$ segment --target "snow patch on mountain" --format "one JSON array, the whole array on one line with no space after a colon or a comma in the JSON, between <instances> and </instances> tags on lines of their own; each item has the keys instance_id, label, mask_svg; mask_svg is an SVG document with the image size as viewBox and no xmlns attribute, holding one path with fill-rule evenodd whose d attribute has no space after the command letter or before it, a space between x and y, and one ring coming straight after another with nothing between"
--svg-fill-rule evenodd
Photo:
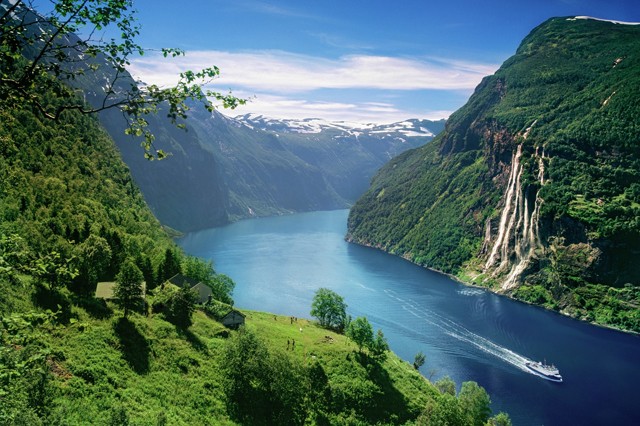
<instances>
[{"instance_id":1,"label":"snow patch on mountain","mask_svg":"<svg viewBox=\"0 0 640 426\"><path fill-rule=\"evenodd\" d=\"M254 114L245 114L234 118L240 123L252 129L258 129L278 133L316 134L324 132L337 132L343 136L360 137L364 135L372 135L386 137L432 137L436 134L428 128L424 120L412 119L394 123L381 125L370 123L361 123L345 121L329 121L318 118L296 119L276 119Z\"/></svg>"},{"instance_id":2,"label":"snow patch on mountain","mask_svg":"<svg viewBox=\"0 0 640 426\"><path fill-rule=\"evenodd\" d=\"M640 25L640 22L626 22L622 21L610 20L598 18L587 16L577 16L573 18L569 18L566 20L572 21L579 20L577 19L586 20L593 20L607 22L624 25Z\"/></svg>"}]
</instances>

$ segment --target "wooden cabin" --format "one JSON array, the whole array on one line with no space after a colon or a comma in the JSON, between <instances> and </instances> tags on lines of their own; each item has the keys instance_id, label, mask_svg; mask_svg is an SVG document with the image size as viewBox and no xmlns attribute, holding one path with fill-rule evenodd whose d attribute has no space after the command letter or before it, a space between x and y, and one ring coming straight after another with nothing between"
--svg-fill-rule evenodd
<instances>
[{"instance_id":1,"label":"wooden cabin","mask_svg":"<svg viewBox=\"0 0 640 426\"><path fill-rule=\"evenodd\" d=\"M220 320L225 327L232 329L236 329L245 324L245 318L246 316L242 313L234 309L233 309L224 316Z\"/></svg>"}]
</instances>

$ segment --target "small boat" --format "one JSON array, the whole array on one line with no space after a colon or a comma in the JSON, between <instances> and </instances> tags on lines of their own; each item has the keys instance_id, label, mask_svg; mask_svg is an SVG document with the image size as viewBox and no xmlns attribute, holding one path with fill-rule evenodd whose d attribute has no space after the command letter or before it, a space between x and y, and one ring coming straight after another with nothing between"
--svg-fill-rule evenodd
<instances>
[{"instance_id":1,"label":"small boat","mask_svg":"<svg viewBox=\"0 0 640 426\"><path fill-rule=\"evenodd\" d=\"M554 365L550 365L540 362L530 361L525 363L526 367L533 372L538 375L548 380L556 382L562 382L563 380L558 369Z\"/></svg>"}]
</instances>

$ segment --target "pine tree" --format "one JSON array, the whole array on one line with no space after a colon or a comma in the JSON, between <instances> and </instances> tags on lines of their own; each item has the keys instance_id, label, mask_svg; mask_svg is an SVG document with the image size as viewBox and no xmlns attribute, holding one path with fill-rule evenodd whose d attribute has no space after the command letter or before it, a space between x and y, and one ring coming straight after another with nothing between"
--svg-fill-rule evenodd
<instances>
[{"instance_id":1,"label":"pine tree","mask_svg":"<svg viewBox=\"0 0 640 426\"><path fill-rule=\"evenodd\" d=\"M124 318L127 318L129 311L137 309L143 304L143 275L139 268L130 260L126 260L121 267L120 271L116 277L116 284L114 292L117 302L124 310Z\"/></svg>"}]
</instances>

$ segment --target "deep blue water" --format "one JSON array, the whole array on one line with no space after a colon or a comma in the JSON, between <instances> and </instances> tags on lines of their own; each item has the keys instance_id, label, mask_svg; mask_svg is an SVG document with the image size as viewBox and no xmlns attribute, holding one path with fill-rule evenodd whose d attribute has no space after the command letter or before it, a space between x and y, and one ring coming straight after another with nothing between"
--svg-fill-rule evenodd
<instances>
[{"instance_id":1,"label":"deep blue water","mask_svg":"<svg viewBox=\"0 0 640 426\"><path fill-rule=\"evenodd\" d=\"M233 297L238 307L308 318L314 292L321 287L328 287L343 296L353 317L366 315L375 328L381 328L394 351L409 362L419 350L426 354L427 361L421 370L425 376L435 379L448 375L459 385L464 381L475 380L490 393L494 412L507 411L516 425L640 425L640 337L596 327L474 288L464 286L441 274L424 269L395 256L344 242L348 211L340 210L243 221L227 226L188 234L178 242L187 253L214 260L217 271L231 276L237 284ZM529 373L524 366L525 359L545 360L560 368L565 383L556 384Z\"/></svg>"}]
</instances>

